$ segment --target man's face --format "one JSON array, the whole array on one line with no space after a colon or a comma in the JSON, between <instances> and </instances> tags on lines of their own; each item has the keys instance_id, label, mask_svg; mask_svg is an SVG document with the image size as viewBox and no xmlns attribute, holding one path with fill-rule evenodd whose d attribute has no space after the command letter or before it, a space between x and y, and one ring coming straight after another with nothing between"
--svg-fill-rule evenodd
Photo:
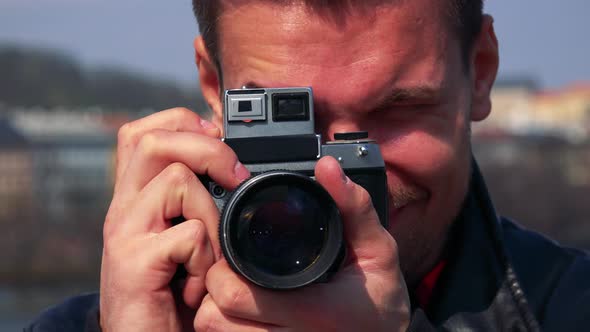
<instances>
[{"instance_id":1,"label":"man's face","mask_svg":"<svg viewBox=\"0 0 590 332\"><path fill-rule=\"evenodd\" d=\"M459 41L439 14L444 9L438 0L404 1L335 17L311 12L303 6L284 6L255 1L244 5L228 5L219 21L221 64L225 89L247 86L269 87L312 86L314 94L317 131L330 141L336 132L365 131L379 144L386 163L390 198L390 231L398 243L402 268L408 282L412 284L432 266L439 256L450 225L458 213L467 191L470 165L469 129L471 102L471 81L464 68ZM221 115L217 107L217 122Z\"/></svg>"}]
</instances>

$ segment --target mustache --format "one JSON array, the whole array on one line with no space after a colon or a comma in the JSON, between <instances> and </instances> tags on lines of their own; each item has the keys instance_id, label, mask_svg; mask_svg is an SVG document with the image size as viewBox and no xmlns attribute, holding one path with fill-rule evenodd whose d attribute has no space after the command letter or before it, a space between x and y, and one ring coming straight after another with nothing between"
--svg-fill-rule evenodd
<instances>
[{"instance_id":1,"label":"mustache","mask_svg":"<svg viewBox=\"0 0 590 332\"><path fill-rule=\"evenodd\" d=\"M427 192L419 188L410 186L397 186L393 188L390 188L389 192L390 202L395 209L401 208L411 202L427 198L428 196Z\"/></svg>"}]
</instances>

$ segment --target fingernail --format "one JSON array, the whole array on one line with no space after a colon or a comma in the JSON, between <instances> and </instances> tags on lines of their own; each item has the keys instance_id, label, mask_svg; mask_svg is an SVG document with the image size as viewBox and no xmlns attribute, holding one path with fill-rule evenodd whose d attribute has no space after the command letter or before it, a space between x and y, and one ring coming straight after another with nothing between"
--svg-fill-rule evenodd
<instances>
[{"instance_id":1,"label":"fingernail","mask_svg":"<svg viewBox=\"0 0 590 332\"><path fill-rule=\"evenodd\" d=\"M234 169L234 172L236 177L239 181L243 181L250 177L250 173L246 167L240 162L238 161Z\"/></svg>"},{"instance_id":2,"label":"fingernail","mask_svg":"<svg viewBox=\"0 0 590 332\"><path fill-rule=\"evenodd\" d=\"M217 128L213 123L207 120L203 119L201 119L200 122L201 126L206 129L212 129Z\"/></svg>"},{"instance_id":3,"label":"fingernail","mask_svg":"<svg viewBox=\"0 0 590 332\"><path fill-rule=\"evenodd\" d=\"M341 167L338 169L340 169L340 173L342 181L344 184L348 184L350 180L346 175Z\"/></svg>"}]
</instances>

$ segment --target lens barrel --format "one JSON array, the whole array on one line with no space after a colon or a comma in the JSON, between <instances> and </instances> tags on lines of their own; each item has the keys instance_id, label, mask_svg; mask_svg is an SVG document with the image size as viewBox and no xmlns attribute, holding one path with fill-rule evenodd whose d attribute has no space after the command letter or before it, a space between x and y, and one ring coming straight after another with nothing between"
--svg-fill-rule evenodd
<instances>
[{"instance_id":1,"label":"lens barrel","mask_svg":"<svg viewBox=\"0 0 590 332\"><path fill-rule=\"evenodd\" d=\"M321 185L306 175L290 171L269 171L250 178L240 185L227 201L222 213L219 233L221 247L228 262L234 270L256 284L267 288L278 289L290 289L304 286L320 279L341 262L343 246L343 230L339 212L334 201Z\"/></svg>"}]
</instances>

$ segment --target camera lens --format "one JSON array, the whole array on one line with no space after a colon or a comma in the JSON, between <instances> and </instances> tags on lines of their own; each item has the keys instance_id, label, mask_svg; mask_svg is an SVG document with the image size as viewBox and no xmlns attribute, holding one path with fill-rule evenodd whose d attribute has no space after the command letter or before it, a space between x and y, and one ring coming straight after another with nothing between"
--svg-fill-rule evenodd
<instances>
[{"instance_id":1,"label":"camera lens","mask_svg":"<svg viewBox=\"0 0 590 332\"><path fill-rule=\"evenodd\" d=\"M323 276L336 262L342 246L342 229L338 211L329 194L316 182L308 177L294 172L276 171L262 174L249 180L237 189L226 205L220 226L221 244L227 259L236 270L255 283L269 288L290 288L299 287L314 281Z\"/></svg>"},{"instance_id":2,"label":"camera lens","mask_svg":"<svg viewBox=\"0 0 590 332\"><path fill-rule=\"evenodd\" d=\"M283 185L266 188L253 194L251 200L242 210L238 218L236 232L233 233L237 252L239 257L267 273L278 275L287 275L299 272L311 265L318 257L324 244L327 226L327 222L318 211L322 211L315 200L306 192L298 188L289 188Z\"/></svg>"}]
</instances>

